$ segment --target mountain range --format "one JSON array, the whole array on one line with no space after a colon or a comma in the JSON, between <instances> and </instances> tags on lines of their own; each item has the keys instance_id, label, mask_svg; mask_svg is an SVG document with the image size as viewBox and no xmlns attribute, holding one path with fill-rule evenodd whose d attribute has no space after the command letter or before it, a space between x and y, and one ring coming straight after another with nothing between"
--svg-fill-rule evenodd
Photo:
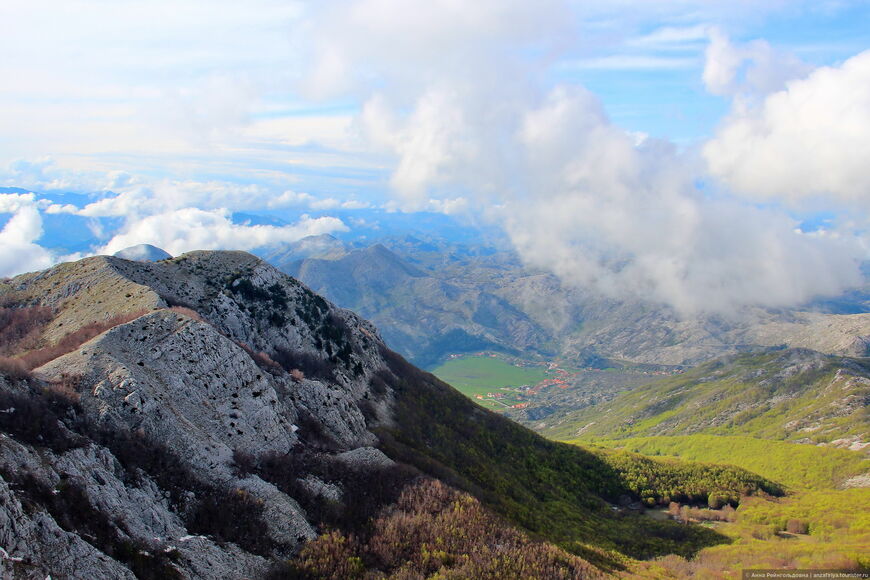
<instances>
[{"instance_id":1,"label":"mountain range","mask_svg":"<svg viewBox=\"0 0 870 580\"><path fill-rule=\"evenodd\" d=\"M195 252L155 262L99 256L0 281L2 348L0 358L0 570L14 578L215 578L238 577L298 578L521 577L579 578L614 573L638 559L670 554L690 556L701 548L728 541L715 531L646 517L621 507L641 500L650 506L676 499L738 503L747 494L782 494L778 484L739 468L683 462L664 462L552 442L479 407L435 377L417 369L387 347L374 325L326 300L262 260L242 252ZM406 277L417 278L415 269L400 268Z\"/></svg>"},{"instance_id":2,"label":"mountain range","mask_svg":"<svg viewBox=\"0 0 870 580\"><path fill-rule=\"evenodd\" d=\"M559 359L572 365L606 367L628 363L688 367L720 356L765 347L783 346L807 348L830 354L866 356L870 342L870 312L865 288L840 297L815 301L800 308L779 310L750 308L731 316L713 314L681 315L669 307L634 298L609 298L563 283L553 275L525 266L511 250L409 236L386 238L367 246L345 243L329 236L319 236L259 252L265 259L338 304L360 313L377 325L389 345L418 365L429 369L450 354L494 350L530 358Z\"/></svg>"}]
</instances>

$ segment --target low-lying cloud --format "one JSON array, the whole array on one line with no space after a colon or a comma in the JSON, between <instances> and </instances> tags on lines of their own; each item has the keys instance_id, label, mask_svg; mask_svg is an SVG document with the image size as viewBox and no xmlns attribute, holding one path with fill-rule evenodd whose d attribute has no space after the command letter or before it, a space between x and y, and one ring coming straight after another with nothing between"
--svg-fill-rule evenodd
<instances>
[{"instance_id":1,"label":"low-lying cloud","mask_svg":"<svg viewBox=\"0 0 870 580\"><path fill-rule=\"evenodd\" d=\"M323 209L354 209L361 205L353 200L322 199L308 194L289 191L278 194L258 185L238 185L233 183L160 180L151 182L129 175L122 179L117 176L92 174L67 175L48 161L36 164L40 178L50 175L50 182L87 184L100 183L121 185L121 192L110 192L104 187L92 194L94 200L81 206L69 203L55 203L34 193L0 193L0 214L12 214L0 233L0 276L10 276L51 266L59 261L83 257L80 253L63 255L40 245L44 232L42 215L68 214L86 220L96 240L103 240L103 246L91 248L91 253L111 254L130 246L147 243L160 247L175 255L194 250L224 249L245 250L298 240L306 236L347 231L349 227L339 218L326 216L314 217L304 214L294 223L282 226L241 224L233 222L232 211L280 207ZM102 218L123 218L122 224L104 231Z\"/></svg>"},{"instance_id":2,"label":"low-lying cloud","mask_svg":"<svg viewBox=\"0 0 870 580\"><path fill-rule=\"evenodd\" d=\"M64 258L75 258L76 256L59 256L37 243L43 233L43 224L35 195L31 193L24 194L0 194L0 213L12 214L0 232L0 277L12 276L23 272L37 270L47 267Z\"/></svg>"},{"instance_id":3,"label":"low-lying cloud","mask_svg":"<svg viewBox=\"0 0 870 580\"><path fill-rule=\"evenodd\" d=\"M295 224L281 227L268 225L241 225L233 223L228 210L203 210L195 208L185 208L153 215L129 223L122 232L115 235L98 253L111 254L130 246L146 243L158 246L174 255L194 250L228 249L245 250L278 243L296 241L306 236L347 231L347 227L340 219L333 217L323 217L315 218L305 215Z\"/></svg>"}]
</instances>

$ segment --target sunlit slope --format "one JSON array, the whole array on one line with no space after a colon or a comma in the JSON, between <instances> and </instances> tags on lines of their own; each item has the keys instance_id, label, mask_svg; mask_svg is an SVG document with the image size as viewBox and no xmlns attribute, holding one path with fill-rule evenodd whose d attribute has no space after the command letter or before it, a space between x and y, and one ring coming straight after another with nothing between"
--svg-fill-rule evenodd
<instances>
[{"instance_id":1,"label":"sunlit slope","mask_svg":"<svg viewBox=\"0 0 870 580\"><path fill-rule=\"evenodd\" d=\"M870 396L870 362L866 359L833 356L802 349L792 349L728 357L702 365L681 375L670 377L621 394L610 401L579 410L547 429L544 434L555 439L619 438L664 435L710 434L747 436L768 439L857 446L869 436L867 402Z\"/></svg>"},{"instance_id":2,"label":"sunlit slope","mask_svg":"<svg viewBox=\"0 0 870 580\"><path fill-rule=\"evenodd\" d=\"M663 436L632 438L617 440L599 440L598 444L645 455L678 457L686 460L730 464L744 468L784 485L791 490L814 489L835 489L847 484L854 477L870 471L870 461L862 452L808 445L799 445L788 442L772 441L740 436L690 435L686 436Z\"/></svg>"},{"instance_id":3,"label":"sunlit slope","mask_svg":"<svg viewBox=\"0 0 870 580\"><path fill-rule=\"evenodd\" d=\"M469 491L514 523L556 543L603 567L615 566L623 557L595 555L596 549L641 558L677 553L689 556L701 548L728 540L698 526L684 526L632 514L616 514L606 502L616 503L622 498L666 505L671 498L684 498L706 503L711 495L728 499L762 492L780 494L778 486L743 469L671 460L653 460L622 452L594 451L549 441L503 417L483 409L431 375L420 371L393 354L387 357L390 371L378 377L395 392L396 423L378 430L383 450L389 455Z\"/></svg>"}]
</instances>

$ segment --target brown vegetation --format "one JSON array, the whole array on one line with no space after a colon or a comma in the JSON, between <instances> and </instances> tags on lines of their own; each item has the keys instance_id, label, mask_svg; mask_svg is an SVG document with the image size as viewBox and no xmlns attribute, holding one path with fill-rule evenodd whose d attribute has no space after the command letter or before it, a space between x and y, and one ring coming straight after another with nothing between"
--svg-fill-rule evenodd
<instances>
[{"instance_id":1,"label":"brown vegetation","mask_svg":"<svg viewBox=\"0 0 870 580\"><path fill-rule=\"evenodd\" d=\"M77 330L66 335L55 344L28 352L19 357L28 369L34 369L47 363L76 349L89 340L116 326L129 322L143 315L147 312L143 310L119 315L100 322L92 322L81 327Z\"/></svg>"},{"instance_id":2,"label":"brown vegetation","mask_svg":"<svg viewBox=\"0 0 870 580\"><path fill-rule=\"evenodd\" d=\"M200 322L204 322L203 317L196 311L191 308L183 306L173 306L169 308L169 310L178 314L180 314Z\"/></svg>"},{"instance_id":3,"label":"brown vegetation","mask_svg":"<svg viewBox=\"0 0 870 580\"><path fill-rule=\"evenodd\" d=\"M22 307L0 306L0 357L8 357L36 347L43 330L53 316L52 308L38 306Z\"/></svg>"},{"instance_id":4,"label":"brown vegetation","mask_svg":"<svg viewBox=\"0 0 870 580\"><path fill-rule=\"evenodd\" d=\"M668 513L676 520L685 523L707 521L714 521L733 522L737 520L736 511L731 505L727 504L720 509L714 509L694 508L687 505L682 505L676 502L671 502L668 507Z\"/></svg>"},{"instance_id":5,"label":"brown vegetation","mask_svg":"<svg viewBox=\"0 0 870 580\"><path fill-rule=\"evenodd\" d=\"M22 380L31 378L31 374L29 369L21 359L0 356L0 374L4 375L9 378L15 380Z\"/></svg>"},{"instance_id":6,"label":"brown vegetation","mask_svg":"<svg viewBox=\"0 0 870 580\"><path fill-rule=\"evenodd\" d=\"M435 574L445 579L483 578L493 580L523 578L574 579L600 577L600 572L583 559L569 554L551 544L534 542L521 532L505 524L471 496L451 488L438 480L424 479L404 490L397 502L374 519L367 533L353 535L335 531L323 535L305 546L298 558L273 571L271 579L343 579L423 579Z\"/></svg>"},{"instance_id":7,"label":"brown vegetation","mask_svg":"<svg viewBox=\"0 0 870 580\"><path fill-rule=\"evenodd\" d=\"M280 374L283 369L281 365L274 361L270 355L263 351L255 351L245 343L240 341L234 341L237 345L245 351L255 363L259 367L273 374Z\"/></svg>"}]
</instances>

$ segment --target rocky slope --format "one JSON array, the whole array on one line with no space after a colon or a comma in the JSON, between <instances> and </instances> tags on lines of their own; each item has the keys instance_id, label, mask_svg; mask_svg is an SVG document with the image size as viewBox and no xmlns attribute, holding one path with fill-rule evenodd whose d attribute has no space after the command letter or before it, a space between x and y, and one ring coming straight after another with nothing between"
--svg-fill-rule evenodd
<instances>
[{"instance_id":1,"label":"rocky slope","mask_svg":"<svg viewBox=\"0 0 870 580\"><path fill-rule=\"evenodd\" d=\"M335 452L370 449L375 461L388 461L369 446L375 441L357 404L367 392L367 374L382 364L376 330L350 313L333 308L302 286L249 255L238 253L193 253L173 261L150 264L100 256L12 280L5 288L5 300L51 307L58 312L43 331L45 343L118 313L135 311L142 316L115 327L33 371L35 379L47 385L65 385L71 410L87 426L81 434L94 438L94 433L134 433L144 441L158 442L167 457L180 458L192 479L247 494L262 506L263 531L270 541L288 553L315 532L296 501L256 476L240 477L233 472L233 454L287 454L302 441L325 440ZM264 568L264 559L233 547L226 549L207 539L190 536L152 474L142 474L145 484L131 492L124 479L132 476L105 446L83 444L63 454L29 448L7 437L0 448L0 463L13 471L12 481L25 472L48 490L67 480L88 490L96 479L100 492L88 496L100 513L125 514L124 537L158 539L163 549L173 552L195 577L239 577ZM32 553L32 549L46 546L28 533L38 522L13 518L22 527L0 543L10 553L44 564L57 575L76 573L96 556L84 541L81 554ZM278 365L259 352L266 348L288 364L311 371L311 375L280 373ZM177 312L165 308L182 302L197 307L201 315L182 309ZM10 397L24 387L5 381L4 386ZM89 577L125 577L99 571ZM57 542L71 541L66 532Z\"/></svg>"},{"instance_id":2,"label":"rocky slope","mask_svg":"<svg viewBox=\"0 0 870 580\"><path fill-rule=\"evenodd\" d=\"M640 494L602 455L550 442L502 418L482 410L432 376L417 370L386 348L372 324L331 304L261 260L242 252L195 252L160 262L133 262L114 257L95 257L0 282L4 356L0 358L0 566L4 578L210 578L301 577L279 567L327 525L364 537L372 519L395 500L406 485L427 473L472 493L508 520L611 570L627 555L645 557L674 552L690 555L696 548L723 541L715 532L613 512L605 502ZM711 477L708 492L735 494L776 488L752 474L735 472L726 480ZM364 562L376 577L408 577L378 560ZM444 566L459 565L464 558L445 555Z\"/></svg>"}]
</instances>

